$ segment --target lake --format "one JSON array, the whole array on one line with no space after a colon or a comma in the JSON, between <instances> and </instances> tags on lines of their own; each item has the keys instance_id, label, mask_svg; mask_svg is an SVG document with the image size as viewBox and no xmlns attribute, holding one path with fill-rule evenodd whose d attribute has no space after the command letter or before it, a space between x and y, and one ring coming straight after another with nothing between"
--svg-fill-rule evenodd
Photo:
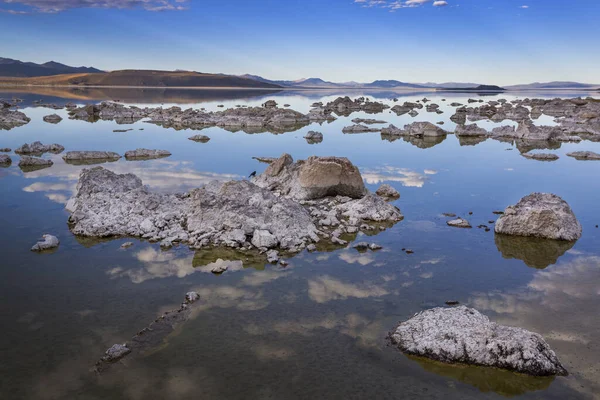
<instances>
[{"instance_id":1,"label":"lake","mask_svg":"<svg viewBox=\"0 0 600 400\"><path fill-rule=\"evenodd\" d=\"M4 326L0 341L0 397L7 399L260 399L533 398L538 399L597 398L600 391L600 246L599 212L600 162L574 160L565 153L576 150L600 151L600 142L564 143L551 151L561 157L554 163L525 159L514 144L489 139L480 143L462 143L453 134L442 140L383 140L379 133L343 134L341 130L357 117L382 119L399 127L414 121L445 122L441 127L453 132L451 101L466 104L468 99L586 97L587 92L531 92L484 95L438 92L299 91L140 89L27 90L2 88L0 98L22 98L21 110L31 118L30 124L0 132L0 147L15 148L34 141L61 144L68 150L128 151L139 147L170 150L172 156L158 160L113 162L101 165L117 173L136 173L153 191L183 192L214 180L246 179L252 171L262 172L267 167L251 157L276 157L288 152L296 161L313 155L346 157L360 169L368 189L374 192L383 182L392 185L402 196L393 203L401 209L405 220L373 236L356 238L383 245L382 251L359 253L350 246L311 253L305 251L288 260L289 266L266 265L222 249L193 251L183 245L162 251L158 244L136 239L95 240L78 238L69 232L65 204L75 189L82 166L65 164L60 155L46 154L55 162L51 168L25 173L17 166L19 157L11 152L12 166L0 169L0 299L0 311ZM520 327L542 334L571 374L567 377L537 378L491 368L446 365L403 355L386 341L388 331L417 312L451 301L474 307L498 323ZM141 121L124 126L112 121L87 122L68 119L67 111L36 107L36 100L62 105L71 101L81 104L117 99L127 104L220 110L238 105L258 106L270 99L306 114L314 101L329 102L342 95L364 96L392 105L425 97L440 105L443 114L421 112L415 118L386 111L376 115L357 112L330 123L315 124L284 134L231 132L214 126L200 131L167 129ZM503 210L531 192L551 192L567 200L583 227L583 237L573 245L494 236L495 210ZM124 343L164 312L177 308L191 289L201 294L200 306L162 342L99 375L92 371L95 363L113 343ZM57 236L61 242L56 252L36 254L29 249L46 232ZM455 213L471 221L473 230L448 227L443 213ZM309 145L303 137L312 129L323 133L323 143ZM64 120L56 125L43 122L43 116L57 112ZM230 268L220 276L210 272L210 267L223 262ZM198 133L211 137L209 143L194 143L187 138ZM542 116L535 124L553 125L552 117ZM498 124L482 121L477 124L489 130ZM134 247L120 249L129 240Z\"/></svg>"}]
</instances>

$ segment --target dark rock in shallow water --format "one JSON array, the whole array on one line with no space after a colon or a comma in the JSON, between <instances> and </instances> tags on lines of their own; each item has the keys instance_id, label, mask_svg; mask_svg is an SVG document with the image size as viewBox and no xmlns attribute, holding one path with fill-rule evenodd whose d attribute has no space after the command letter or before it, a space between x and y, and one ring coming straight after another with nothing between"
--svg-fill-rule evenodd
<instances>
[{"instance_id":1,"label":"dark rock in shallow water","mask_svg":"<svg viewBox=\"0 0 600 400\"><path fill-rule=\"evenodd\" d=\"M106 162L117 161L122 157L118 154L113 152L101 151L71 151L62 156L63 160L67 163L77 165L85 165L102 163Z\"/></svg>"},{"instance_id":2,"label":"dark rock in shallow water","mask_svg":"<svg viewBox=\"0 0 600 400\"><path fill-rule=\"evenodd\" d=\"M535 376L567 375L567 372L554 352L539 334L520 328L499 325L489 321L488 317L471 308L460 306L452 308L436 308L420 312L410 319L399 324L390 334L391 342L404 352L408 354L425 357L447 363L459 363L501 368Z\"/></svg>"},{"instance_id":3,"label":"dark rock in shallow water","mask_svg":"<svg viewBox=\"0 0 600 400\"><path fill-rule=\"evenodd\" d=\"M51 160L34 157L26 156L22 156L18 164L21 169L25 172L30 172L50 167L54 164Z\"/></svg>"},{"instance_id":4,"label":"dark rock in shallow water","mask_svg":"<svg viewBox=\"0 0 600 400\"><path fill-rule=\"evenodd\" d=\"M578 160L600 160L600 154L594 152L588 151L575 151L577 152L573 152L567 153L567 156L572 157Z\"/></svg>"},{"instance_id":5,"label":"dark rock in shallow water","mask_svg":"<svg viewBox=\"0 0 600 400\"><path fill-rule=\"evenodd\" d=\"M559 159L559 156L555 154L549 153L522 153L521 155L526 158L541 161L554 161Z\"/></svg>"},{"instance_id":6,"label":"dark rock in shallow water","mask_svg":"<svg viewBox=\"0 0 600 400\"><path fill-rule=\"evenodd\" d=\"M52 114L50 115L44 116L43 119L45 122L53 124L57 124L62 121L62 117L56 114Z\"/></svg>"},{"instance_id":7,"label":"dark rock in shallow water","mask_svg":"<svg viewBox=\"0 0 600 400\"><path fill-rule=\"evenodd\" d=\"M125 158L129 160L142 160L155 159L167 157L171 155L170 151L162 150L153 150L140 148L138 149L125 152Z\"/></svg>"},{"instance_id":8,"label":"dark rock in shallow water","mask_svg":"<svg viewBox=\"0 0 600 400\"><path fill-rule=\"evenodd\" d=\"M58 154L64 151L64 147L60 144L56 144L44 145L39 140L30 144L25 144L14 150L16 154L41 156L42 155L49 152L54 154Z\"/></svg>"},{"instance_id":9,"label":"dark rock in shallow water","mask_svg":"<svg viewBox=\"0 0 600 400\"><path fill-rule=\"evenodd\" d=\"M11 165L12 164L12 160L10 156L2 154L1 156L0 154L0 167L7 167Z\"/></svg>"}]
</instances>

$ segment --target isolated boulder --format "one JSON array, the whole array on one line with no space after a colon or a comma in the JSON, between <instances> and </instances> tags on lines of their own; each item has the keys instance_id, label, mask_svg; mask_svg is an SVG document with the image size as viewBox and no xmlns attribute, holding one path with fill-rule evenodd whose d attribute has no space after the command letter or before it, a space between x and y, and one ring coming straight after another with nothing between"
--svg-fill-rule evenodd
<instances>
[{"instance_id":1,"label":"isolated boulder","mask_svg":"<svg viewBox=\"0 0 600 400\"><path fill-rule=\"evenodd\" d=\"M471 308L461 306L450 308L435 308L418 313L410 319L399 324L390 334L391 342L405 353L420 356L447 363L458 363L501 368L535 376L567 375L567 372L554 352L540 335L520 328L499 325L490 321L488 317Z\"/></svg>"},{"instance_id":2,"label":"isolated boulder","mask_svg":"<svg viewBox=\"0 0 600 400\"><path fill-rule=\"evenodd\" d=\"M45 145L40 142L41 141L37 141L30 144L24 144L15 150L15 154L32 155L41 155L45 153L50 152L56 154L58 154L64 151L64 147L59 144L55 144Z\"/></svg>"},{"instance_id":3,"label":"isolated boulder","mask_svg":"<svg viewBox=\"0 0 600 400\"><path fill-rule=\"evenodd\" d=\"M575 151L577 152L573 152L567 153L567 156L572 157L578 160L600 160L600 154L590 151Z\"/></svg>"},{"instance_id":4,"label":"isolated boulder","mask_svg":"<svg viewBox=\"0 0 600 400\"><path fill-rule=\"evenodd\" d=\"M10 156L2 154L1 156L0 154L0 166L5 167L10 166L12 162Z\"/></svg>"},{"instance_id":5,"label":"isolated boulder","mask_svg":"<svg viewBox=\"0 0 600 400\"><path fill-rule=\"evenodd\" d=\"M56 114L52 114L43 117L43 120L48 123L57 124L62 121L62 117Z\"/></svg>"},{"instance_id":6,"label":"isolated boulder","mask_svg":"<svg viewBox=\"0 0 600 400\"><path fill-rule=\"evenodd\" d=\"M507 207L502 216L496 221L495 232L501 234L537 237L551 239L572 241L580 238L582 234L582 228L570 207L563 199L556 195L544 193L533 193L521 199L516 205Z\"/></svg>"},{"instance_id":7,"label":"isolated boulder","mask_svg":"<svg viewBox=\"0 0 600 400\"><path fill-rule=\"evenodd\" d=\"M129 160L142 159L154 159L167 157L171 155L170 151L162 150L154 150L141 148L137 148L139 149L127 151L125 154L125 158Z\"/></svg>"},{"instance_id":8,"label":"isolated boulder","mask_svg":"<svg viewBox=\"0 0 600 400\"><path fill-rule=\"evenodd\" d=\"M396 199L400 198L400 193L394 188L391 185L387 184L383 184L376 190L376 194L381 197L388 199Z\"/></svg>"},{"instance_id":9,"label":"isolated boulder","mask_svg":"<svg viewBox=\"0 0 600 400\"><path fill-rule=\"evenodd\" d=\"M35 251L38 252L51 249L58 247L60 243L57 237L54 236L49 234L44 234L41 241L37 242L31 249L31 251Z\"/></svg>"},{"instance_id":10,"label":"isolated boulder","mask_svg":"<svg viewBox=\"0 0 600 400\"><path fill-rule=\"evenodd\" d=\"M322 142L323 140L323 135L321 132L313 131L309 131L304 137L309 144L318 143Z\"/></svg>"}]
</instances>

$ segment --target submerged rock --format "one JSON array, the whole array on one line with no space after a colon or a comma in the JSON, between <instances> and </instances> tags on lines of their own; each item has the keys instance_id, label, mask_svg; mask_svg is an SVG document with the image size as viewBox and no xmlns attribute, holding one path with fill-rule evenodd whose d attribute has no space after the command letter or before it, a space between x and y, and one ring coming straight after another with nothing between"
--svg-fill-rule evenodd
<instances>
[{"instance_id":1,"label":"submerged rock","mask_svg":"<svg viewBox=\"0 0 600 400\"><path fill-rule=\"evenodd\" d=\"M503 214L497 221L495 227L495 233L520 236L527 236L570 241L578 240L582 234L582 228L570 207L562 198L553 194L539 193L533 193L521 199L516 205L507 207Z\"/></svg>"},{"instance_id":2,"label":"submerged rock","mask_svg":"<svg viewBox=\"0 0 600 400\"><path fill-rule=\"evenodd\" d=\"M382 184L376 191L377 195L387 199L396 199L400 198L400 193L394 188L391 185L387 184Z\"/></svg>"},{"instance_id":3,"label":"submerged rock","mask_svg":"<svg viewBox=\"0 0 600 400\"><path fill-rule=\"evenodd\" d=\"M58 154L62 152L65 148L59 144L55 144L45 145L40 142L41 141L37 141L30 144L24 144L15 150L15 154L34 155L40 156L45 153L50 152L54 154Z\"/></svg>"},{"instance_id":4,"label":"submerged rock","mask_svg":"<svg viewBox=\"0 0 600 400\"><path fill-rule=\"evenodd\" d=\"M590 151L575 151L577 152L573 152L567 153L567 156L572 157L578 160L600 160L600 154Z\"/></svg>"},{"instance_id":5,"label":"submerged rock","mask_svg":"<svg viewBox=\"0 0 600 400\"><path fill-rule=\"evenodd\" d=\"M466 228L470 228L472 227L468 221L462 218L458 218L453 220L447 221L447 225L452 226L450 227Z\"/></svg>"},{"instance_id":6,"label":"submerged rock","mask_svg":"<svg viewBox=\"0 0 600 400\"><path fill-rule=\"evenodd\" d=\"M304 137L308 143L312 144L313 143L321 143L323 140L323 134L320 132L313 131L309 131Z\"/></svg>"},{"instance_id":7,"label":"submerged rock","mask_svg":"<svg viewBox=\"0 0 600 400\"><path fill-rule=\"evenodd\" d=\"M125 154L125 158L129 160L142 159L154 159L167 157L171 155L170 151L162 150L152 150L148 149L138 148L139 149L127 151Z\"/></svg>"},{"instance_id":8,"label":"submerged rock","mask_svg":"<svg viewBox=\"0 0 600 400\"><path fill-rule=\"evenodd\" d=\"M198 134L188 138L190 140L203 143L208 143L206 142L210 141L210 137L209 137L205 135Z\"/></svg>"},{"instance_id":9,"label":"submerged rock","mask_svg":"<svg viewBox=\"0 0 600 400\"><path fill-rule=\"evenodd\" d=\"M535 376L567 375L568 373L554 352L539 334L520 328L499 325L489 321L489 318L474 309L463 306L448 308L436 308L424 311L401 323L390 334L391 342L404 352L408 354L420 356L447 363L459 363L501 368Z\"/></svg>"},{"instance_id":10,"label":"submerged rock","mask_svg":"<svg viewBox=\"0 0 600 400\"><path fill-rule=\"evenodd\" d=\"M559 159L559 156L555 154L549 153L522 153L521 155L526 158L531 159L542 161L554 161Z\"/></svg>"},{"instance_id":11,"label":"submerged rock","mask_svg":"<svg viewBox=\"0 0 600 400\"><path fill-rule=\"evenodd\" d=\"M56 114L52 114L43 117L43 120L48 123L57 124L62 121L62 117Z\"/></svg>"},{"instance_id":12,"label":"submerged rock","mask_svg":"<svg viewBox=\"0 0 600 400\"><path fill-rule=\"evenodd\" d=\"M110 362L115 362L119 360L131 352L131 350L124 344L115 344L108 349L105 354L102 358L103 361Z\"/></svg>"},{"instance_id":13,"label":"submerged rock","mask_svg":"<svg viewBox=\"0 0 600 400\"><path fill-rule=\"evenodd\" d=\"M49 234L44 234L41 241L37 242L31 249L31 251L42 252L40 251L49 250L58 247L60 243L57 237L54 236Z\"/></svg>"},{"instance_id":14,"label":"submerged rock","mask_svg":"<svg viewBox=\"0 0 600 400\"><path fill-rule=\"evenodd\" d=\"M117 161L122 157L118 154L113 152L103 151L71 151L62 156L63 160L68 163L79 164L86 164L101 163L109 161Z\"/></svg>"},{"instance_id":15,"label":"submerged rock","mask_svg":"<svg viewBox=\"0 0 600 400\"><path fill-rule=\"evenodd\" d=\"M498 250L504 259L516 259L521 260L529 267L540 269L556 264L558 260L562 256L575 245L576 241L570 241L546 239L534 237L514 236L500 234L496 234L494 238Z\"/></svg>"}]
</instances>

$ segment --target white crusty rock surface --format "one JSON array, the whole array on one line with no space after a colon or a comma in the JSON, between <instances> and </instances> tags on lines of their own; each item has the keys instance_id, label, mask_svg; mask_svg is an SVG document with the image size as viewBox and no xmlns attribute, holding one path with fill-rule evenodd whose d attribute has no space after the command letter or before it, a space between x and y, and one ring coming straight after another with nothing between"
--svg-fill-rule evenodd
<instances>
[{"instance_id":1,"label":"white crusty rock surface","mask_svg":"<svg viewBox=\"0 0 600 400\"><path fill-rule=\"evenodd\" d=\"M329 196L346 196L357 199L362 197L367 193L360 171L347 158L339 157L310 157L306 160L295 162L289 154L285 154L268 166L263 174L254 178L252 183L296 200L305 200L318 199Z\"/></svg>"},{"instance_id":2,"label":"white crusty rock surface","mask_svg":"<svg viewBox=\"0 0 600 400\"><path fill-rule=\"evenodd\" d=\"M551 239L573 241L579 239L582 234L582 228L570 207L563 199L556 195L544 193L533 193L521 199L516 205L508 206L503 214L497 221L495 225L495 232L501 234L546 238Z\"/></svg>"},{"instance_id":3,"label":"white crusty rock surface","mask_svg":"<svg viewBox=\"0 0 600 400\"><path fill-rule=\"evenodd\" d=\"M151 159L162 158L170 156L172 154L166 150L154 150L150 149L138 148L139 149L127 151L125 154L125 159Z\"/></svg>"},{"instance_id":4,"label":"white crusty rock surface","mask_svg":"<svg viewBox=\"0 0 600 400\"><path fill-rule=\"evenodd\" d=\"M420 356L447 363L458 363L501 368L535 376L567 375L567 372L554 352L540 335L521 328L503 326L489 321L488 317L471 308L461 306L450 308L436 308L420 312L410 319L401 323L390 334L391 342L405 353Z\"/></svg>"},{"instance_id":5,"label":"white crusty rock surface","mask_svg":"<svg viewBox=\"0 0 600 400\"><path fill-rule=\"evenodd\" d=\"M285 155L268 167L266 172L253 180L264 183L265 187L246 181L212 182L188 193L170 194L149 192L138 177L132 174L118 175L101 167L84 169L81 173L75 196L68 201L66 209L72 213L68 222L74 234L93 237L128 236L139 237L159 242L166 247L178 242L185 243L194 249L209 246L224 246L247 249L256 248L262 251L278 249L295 253L322 239L335 241L341 233L355 233L364 228L369 230L368 221L394 223L403 219L399 209L387 203L378 196L367 194L357 169L347 160L314 157L304 162L294 163L289 155ZM275 171L286 175L286 187L295 189L284 195L278 191L279 175L263 177ZM338 172L332 177L325 174L326 181L319 180L320 172ZM292 181L306 179L307 187ZM358 173L358 183L353 173ZM353 194L355 198L340 193Z\"/></svg>"},{"instance_id":6,"label":"white crusty rock surface","mask_svg":"<svg viewBox=\"0 0 600 400\"><path fill-rule=\"evenodd\" d=\"M41 241L37 242L31 249L31 251L38 251L36 252L52 249L58 247L60 243L57 237L54 236L49 234L44 234Z\"/></svg>"}]
</instances>

